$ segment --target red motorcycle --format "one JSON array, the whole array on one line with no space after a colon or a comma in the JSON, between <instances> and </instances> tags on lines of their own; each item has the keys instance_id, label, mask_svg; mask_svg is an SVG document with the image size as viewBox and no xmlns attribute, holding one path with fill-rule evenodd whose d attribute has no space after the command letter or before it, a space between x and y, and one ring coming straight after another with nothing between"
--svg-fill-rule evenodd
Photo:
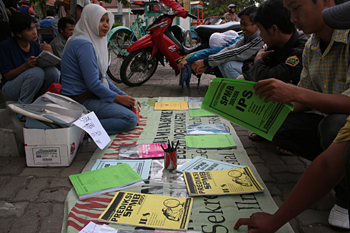
<instances>
[{"instance_id":1,"label":"red motorcycle","mask_svg":"<svg viewBox=\"0 0 350 233\"><path fill-rule=\"evenodd\" d=\"M200 41L197 45L191 48L188 48L183 45L184 39L184 30L180 27L176 25L171 26L174 18L178 16L183 18L190 17L197 20L197 17L191 14L184 8L176 2L172 0L161 0L158 4L160 10L163 14L159 15L153 23L146 29L149 33L132 44L128 49L129 54L123 61L120 72L121 79L123 83L129 86L137 86L142 84L149 80L157 69L159 62L164 66L164 56L175 71L175 75L180 74L177 65L177 60L185 55L207 48L209 48L209 36L215 32L222 32L230 30L240 31L240 23L229 23L218 25L199 26L195 29Z\"/></svg>"}]
</instances>

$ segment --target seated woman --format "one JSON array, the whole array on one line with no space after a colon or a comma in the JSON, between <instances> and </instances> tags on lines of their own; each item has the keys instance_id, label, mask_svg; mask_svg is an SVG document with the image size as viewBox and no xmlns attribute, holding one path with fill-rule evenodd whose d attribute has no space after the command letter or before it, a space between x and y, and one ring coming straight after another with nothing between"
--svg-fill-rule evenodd
<instances>
[{"instance_id":1,"label":"seated woman","mask_svg":"<svg viewBox=\"0 0 350 233\"><path fill-rule=\"evenodd\" d=\"M95 112L105 130L110 134L115 134L131 130L137 125L138 120L136 114L128 108L135 104L135 99L127 95L108 80L106 73L108 66L107 34L113 24L114 19L112 13L107 11L102 7L96 4L90 4L85 6L80 19L75 28L73 34L67 41L61 63L62 81L62 94L70 97L83 105L89 110Z\"/></svg>"},{"instance_id":2,"label":"seated woman","mask_svg":"<svg viewBox=\"0 0 350 233\"><path fill-rule=\"evenodd\" d=\"M36 42L37 38L37 32L34 19L26 13L19 12L12 15L10 23L11 31L15 37L5 40L0 43L0 69L2 76L0 88L6 97L11 100L17 100L21 103L28 104L32 103L36 97L42 95L51 84L59 81L60 73L55 67L51 67L41 68L37 66L38 59L35 58L42 52L42 49L53 53L50 45L45 43L40 45Z\"/></svg>"}]
</instances>

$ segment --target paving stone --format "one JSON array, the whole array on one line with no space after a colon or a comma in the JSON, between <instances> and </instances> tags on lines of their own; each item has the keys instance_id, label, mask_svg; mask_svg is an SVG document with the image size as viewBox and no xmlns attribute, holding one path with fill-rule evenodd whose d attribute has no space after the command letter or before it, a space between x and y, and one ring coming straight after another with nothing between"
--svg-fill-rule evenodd
<instances>
[{"instance_id":1,"label":"paving stone","mask_svg":"<svg viewBox=\"0 0 350 233\"><path fill-rule=\"evenodd\" d=\"M19 177L13 176L15 177L11 177L11 179L6 184L2 185L2 189L0 193L0 199L8 199L12 198L16 195L17 191L25 187L26 183L27 177Z\"/></svg>"},{"instance_id":2,"label":"paving stone","mask_svg":"<svg viewBox=\"0 0 350 233\"><path fill-rule=\"evenodd\" d=\"M64 209L64 204L55 204L54 204L52 209L51 207L51 214L44 219L41 224L40 231L41 232L50 233L54 233L61 232L61 226L63 221Z\"/></svg>"},{"instance_id":3,"label":"paving stone","mask_svg":"<svg viewBox=\"0 0 350 233\"><path fill-rule=\"evenodd\" d=\"M299 163L289 164L280 164L276 165L276 164L269 165L269 167L274 174L279 173L288 172L296 174L304 173L305 169L304 165L300 162Z\"/></svg>"},{"instance_id":4,"label":"paving stone","mask_svg":"<svg viewBox=\"0 0 350 233\"><path fill-rule=\"evenodd\" d=\"M295 186L297 184L293 182L289 183L278 183L276 184L279 189L281 190L283 195L281 195L281 199L284 201L291 192Z\"/></svg>"},{"instance_id":5,"label":"paving stone","mask_svg":"<svg viewBox=\"0 0 350 233\"><path fill-rule=\"evenodd\" d=\"M52 209L52 204L50 203L31 203L27 208L25 212L22 216L15 220L11 228L11 233L14 232L24 232L29 233L40 232L39 230L40 222L47 217L50 212L51 207Z\"/></svg>"},{"instance_id":6,"label":"paving stone","mask_svg":"<svg viewBox=\"0 0 350 233\"><path fill-rule=\"evenodd\" d=\"M11 162L11 158L14 158L12 157L8 157L4 156L2 158L1 156L0 171L1 174L1 169Z\"/></svg>"},{"instance_id":7,"label":"paving stone","mask_svg":"<svg viewBox=\"0 0 350 233\"><path fill-rule=\"evenodd\" d=\"M248 155L249 156L259 155L260 153L255 149L257 148L245 148L246 152Z\"/></svg>"},{"instance_id":8,"label":"paving stone","mask_svg":"<svg viewBox=\"0 0 350 233\"><path fill-rule=\"evenodd\" d=\"M297 156L294 156L280 155L281 160L284 161L285 164L290 164L290 165L294 164L298 164L302 165L306 170L307 167L305 163L299 159L301 157Z\"/></svg>"},{"instance_id":9,"label":"paving stone","mask_svg":"<svg viewBox=\"0 0 350 233\"><path fill-rule=\"evenodd\" d=\"M67 195L70 190L70 188L47 188L41 192L40 193L38 198L37 201L46 203L47 202L60 203L64 203L65 199Z\"/></svg>"},{"instance_id":10,"label":"paving stone","mask_svg":"<svg viewBox=\"0 0 350 233\"><path fill-rule=\"evenodd\" d=\"M248 152L249 157L253 164L264 163L264 159L263 161L260 156L256 155L249 155L249 154Z\"/></svg>"},{"instance_id":11,"label":"paving stone","mask_svg":"<svg viewBox=\"0 0 350 233\"><path fill-rule=\"evenodd\" d=\"M26 167L25 158L21 157L6 157L11 159L6 159L5 162L6 166L1 167L0 170L0 175L15 175ZM2 160L4 157L1 158L1 159Z\"/></svg>"},{"instance_id":12,"label":"paving stone","mask_svg":"<svg viewBox=\"0 0 350 233\"><path fill-rule=\"evenodd\" d=\"M301 226L300 228L303 232L308 233L338 233L336 232L343 233L349 233L350 231L337 228L333 228L325 224L317 224L315 225Z\"/></svg>"},{"instance_id":13,"label":"paving stone","mask_svg":"<svg viewBox=\"0 0 350 233\"><path fill-rule=\"evenodd\" d=\"M30 182L22 189L18 191L14 199L14 201L27 201L25 200L31 201L35 201L38 197L41 191L45 189L48 185L47 180L48 182L48 178L36 178L32 177L34 178L28 181Z\"/></svg>"},{"instance_id":14,"label":"paving stone","mask_svg":"<svg viewBox=\"0 0 350 233\"><path fill-rule=\"evenodd\" d=\"M282 193L280 189L273 183L268 182L264 182L268 189L272 197L273 196L278 196L282 195Z\"/></svg>"},{"instance_id":15,"label":"paving stone","mask_svg":"<svg viewBox=\"0 0 350 233\"><path fill-rule=\"evenodd\" d=\"M253 143L248 137L249 136L241 136L240 138L241 142L245 149L246 148L253 148L255 147Z\"/></svg>"},{"instance_id":16,"label":"paving stone","mask_svg":"<svg viewBox=\"0 0 350 233\"><path fill-rule=\"evenodd\" d=\"M69 178L65 177L63 178L52 178L48 184L48 188L52 189L53 188L63 187L67 188L71 188L72 186L71 182L70 182Z\"/></svg>"},{"instance_id":17,"label":"paving stone","mask_svg":"<svg viewBox=\"0 0 350 233\"><path fill-rule=\"evenodd\" d=\"M24 213L25 209L29 204L29 202L28 201L22 202L12 202L0 201L0 218L12 216L20 217ZM1 227L1 223L0 225Z\"/></svg>"},{"instance_id":18,"label":"paving stone","mask_svg":"<svg viewBox=\"0 0 350 233\"><path fill-rule=\"evenodd\" d=\"M317 211L309 209L308 209L304 211L297 217L301 224L305 226L310 225L318 224L322 222L326 222L328 221L329 211Z\"/></svg>"},{"instance_id":19,"label":"paving stone","mask_svg":"<svg viewBox=\"0 0 350 233\"><path fill-rule=\"evenodd\" d=\"M266 165L271 165L275 164L276 165L280 165L284 164L284 163L278 155L274 153L271 153L271 151L267 149L259 149L257 150L260 154L261 159L265 162Z\"/></svg>"},{"instance_id":20,"label":"paving stone","mask_svg":"<svg viewBox=\"0 0 350 233\"><path fill-rule=\"evenodd\" d=\"M20 175L21 176L27 176L29 175L37 177L58 177L62 171L63 170L62 167L42 167L44 168L38 167L26 167Z\"/></svg>"},{"instance_id":21,"label":"paving stone","mask_svg":"<svg viewBox=\"0 0 350 233\"><path fill-rule=\"evenodd\" d=\"M277 182L278 183L282 184L283 183L292 183L296 184L299 180L302 175L302 173L298 174L288 173L289 172L286 172L282 173L276 173L278 174L273 173L272 176L276 178Z\"/></svg>"},{"instance_id":22,"label":"paving stone","mask_svg":"<svg viewBox=\"0 0 350 233\"><path fill-rule=\"evenodd\" d=\"M8 183L11 178L11 176L0 176L0 188L1 190L1 186L6 185L4 184Z\"/></svg>"},{"instance_id":23,"label":"paving stone","mask_svg":"<svg viewBox=\"0 0 350 233\"><path fill-rule=\"evenodd\" d=\"M61 174L61 177L68 177L68 176L73 174L77 174L81 173L81 172L86 165L87 162L85 161L76 161L69 166L70 167L66 167L62 170Z\"/></svg>"},{"instance_id":24,"label":"paving stone","mask_svg":"<svg viewBox=\"0 0 350 233\"><path fill-rule=\"evenodd\" d=\"M275 182L276 180L272 175L271 177L270 170L263 164L260 163L258 164L253 165L255 166L260 176L264 181L265 182Z\"/></svg>"},{"instance_id":25,"label":"paving stone","mask_svg":"<svg viewBox=\"0 0 350 233\"><path fill-rule=\"evenodd\" d=\"M9 218L0 218L0 233L6 233L10 231L11 226L13 222L13 219Z\"/></svg>"}]
</instances>

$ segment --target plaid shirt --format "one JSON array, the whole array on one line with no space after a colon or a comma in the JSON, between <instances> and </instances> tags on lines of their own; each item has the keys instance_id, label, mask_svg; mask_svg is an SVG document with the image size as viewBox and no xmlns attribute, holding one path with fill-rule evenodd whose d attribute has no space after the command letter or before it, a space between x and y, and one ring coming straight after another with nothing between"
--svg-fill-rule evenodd
<instances>
[{"instance_id":1,"label":"plaid shirt","mask_svg":"<svg viewBox=\"0 0 350 233\"><path fill-rule=\"evenodd\" d=\"M303 68L298 86L323 93L332 94L343 94L350 97L350 30L334 30L331 40L323 54L320 49L320 38L314 34L312 36L306 43L303 54Z\"/></svg>"}]
</instances>

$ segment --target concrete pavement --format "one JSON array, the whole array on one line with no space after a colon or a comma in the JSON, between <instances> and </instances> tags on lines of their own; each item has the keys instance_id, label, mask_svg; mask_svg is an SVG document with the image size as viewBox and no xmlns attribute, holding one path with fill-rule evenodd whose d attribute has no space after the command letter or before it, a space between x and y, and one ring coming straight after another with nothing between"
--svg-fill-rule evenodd
<instances>
[{"instance_id":1,"label":"concrete pavement","mask_svg":"<svg viewBox=\"0 0 350 233\"><path fill-rule=\"evenodd\" d=\"M0 233L20 233L49 232L56 233L60 232L63 219L64 202L67 194L72 186L68 179L68 175L80 173L98 147L92 142L85 141L70 167L48 168L32 168L26 167L25 157L8 157L0 147ZM277 205L281 204L289 194L310 162L297 156L283 156L276 154L274 145L269 142L252 142L248 137L250 131L234 123L233 125L249 156L268 188ZM178 85L178 77L174 77L174 72L169 66L163 67L159 66L154 76L146 83L138 87L128 87L123 84L116 84L119 88L134 97L152 97L167 96L176 97L180 96L203 97L213 76L207 75L202 76L199 91L197 87L197 78L192 75L191 90L183 89ZM329 211L334 206L334 193L332 192L315 205L305 211L296 218L290 222L295 232L306 233L320 232L324 233L339 232L350 232L330 227L327 222Z\"/></svg>"}]
</instances>

